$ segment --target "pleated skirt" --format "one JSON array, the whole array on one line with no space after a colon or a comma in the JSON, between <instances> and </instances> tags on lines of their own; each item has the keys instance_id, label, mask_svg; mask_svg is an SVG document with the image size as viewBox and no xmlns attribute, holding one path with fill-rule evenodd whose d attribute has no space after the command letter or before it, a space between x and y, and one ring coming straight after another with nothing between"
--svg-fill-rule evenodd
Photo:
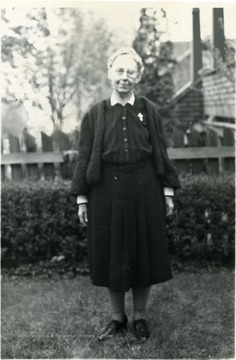
<instances>
[{"instance_id":1,"label":"pleated skirt","mask_svg":"<svg viewBox=\"0 0 236 360\"><path fill-rule=\"evenodd\" d=\"M169 280L172 278L167 242L166 223L166 211L164 193L159 179L155 173L151 158L144 162L133 164L118 165L103 162L101 181L92 187L89 192L88 203L88 249L91 280L94 285L108 287L115 292L123 292L135 287L144 287Z\"/></svg>"}]
</instances>

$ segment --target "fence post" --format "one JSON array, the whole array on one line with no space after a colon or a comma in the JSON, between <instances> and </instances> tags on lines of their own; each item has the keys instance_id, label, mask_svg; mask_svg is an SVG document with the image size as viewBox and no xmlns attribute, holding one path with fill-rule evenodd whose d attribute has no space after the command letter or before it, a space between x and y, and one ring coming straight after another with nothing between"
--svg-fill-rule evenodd
<instances>
[{"instance_id":1,"label":"fence post","mask_svg":"<svg viewBox=\"0 0 236 360\"><path fill-rule=\"evenodd\" d=\"M223 131L223 140L222 142L223 146L235 146L235 138L234 140L235 135L235 131L231 129L227 128L224 128ZM224 158L223 161L223 166L224 170L229 171L235 171L235 159L228 158Z\"/></svg>"},{"instance_id":2,"label":"fence post","mask_svg":"<svg viewBox=\"0 0 236 360\"><path fill-rule=\"evenodd\" d=\"M9 133L8 135L9 141L9 147L10 153L15 153L13 152L19 153L20 151L20 143L19 138ZM21 165L16 164L12 164L11 167L11 178L15 180L21 180L23 176L22 172L22 168Z\"/></svg>"},{"instance_id":3,"label":"fence post","mask_svg":"<svg viewBox=\"0 0 236 360\"><path fill-rule=\"evenodd\" d=\"M60 151L60 140L57 129L53 134L52 137L52 141L53 151ZM54 177L55 179L59 179L61 178L60 169L60 164L58 163L54 163Z\"/></svg>"},{"instance_id":4,"label":"fence post","mask_svg":"<svg viewBox=\"0 0 236 360\"><path fill-rule=\"evenodd\" d=\"M184 137L184 133L182 130L175 128L173 132L172 138L173 140L173 148L184 148L185 146ZM175 160L175 164L177 171L181 173L188 172L189 172L189 161L185 160Z\"/></svg>"},{"instance_id":5,"label":"fence post","mask_svg":"<svg viewBox=\"0 0 236 360\"><path fill-rule=\"evenodd\" d=\"M25 153L26 152L26 148L24 140L24 136L22 133L20 136L20 148L21 152ZM22 172L22 174L23 178L27 178L27 165L25 164L21 164Z\"/></svg>"},{"instance_id":6,"label":"fence post","mask_svg":"<svg viewBox=\"0 0 236 360\"><path fill-rule=\"evenodd\" d=\"M67 150L69 151L64 151L63 154L64 162L60 165L63 165L63 172L62 172L64 180L65 179L72 179L74 169L76 165L76 161L78 156L78 151L76 150Z\"/></svg>"},{"instance_id":7,"label":"fence post","mask_svg":"<svg viewBox=\"0 0 236 360\"><path fill-rule=\"evenodd\" d=\"M54 146L57 146L58 150L64 152L64 162L56 165L57 167L57 171L63 179L70 179L71 177L71 170L69 161L65 152L69 152L71 149L71 142L67 134L61 131L62 130L58 130L54 132L53 136L54 142Z\"/></svg>"},{"instance_id":8,"label":"fence post","mask_svg":"<svg viewBox=\"0 0 236 360\"><path fill-rule=\"evenodd\" d=\"M219 138L217 134L211 129L207 127L207 134L206 138L207 146L211 146L218 147L219 145ZM219 174L219 159L214 159L210 158L212 159L208 159L207 163L208 169L209 174Z\"/></svg>"},{"instance_id":9,"label":"fence post","mask_svg":"<svg viewBox=\"0 0 236 360\"><path fill-rule=\"evenodd\" d=\"M36 142L34 137L28 133L26 129L24 129L23 134L23 138L25 143L26 151L27 152L36 152L37 150ZM28 164L26 165L27 173L28 178L35 179L39 179L39 168L37 163L33 164Z\"/></svg>"},{"instance_id":10,"label":"fence post","mask_svg":"<svg viewBox=\"0 0 236 360\"><path fill-rule=\"evenodd\" d=\"M3 181L5 179L11 180L11 166L9 165L1 165L1 172ZM8 154L9 152L9 139L7 138L2 138L1 141L1 153L4 154Z\"/></svg>"},{"instance_id":11,"label":"fence post","mask_svg":"<svg viewBox=\"0 0 236 360\"><path fill-rule=\"evenodd\" d=\"M49 152L53 151L53 141L51 136L49 136L43 132L41 130L41 134L42 150L44 152ZM48 178L54 178L55 176L55 170L54 163L47 163L43 164L43 172L42 177L47 179Z\"/></svg>"},{"instance_id":12,"label":"fence post","mask_svg":"<svg viewBox=\"0 0 236 360\"><path fill-rule=\"evenodd\" d=\"M191 128L189 136L189 147L199 147L203 146L200 136L199 132L192 128ZM203 159L192 159L191 161L192 173L194 174L198 174L202 172L205 172L206 170L205 164Z\"/></svg>"}]
</instances>

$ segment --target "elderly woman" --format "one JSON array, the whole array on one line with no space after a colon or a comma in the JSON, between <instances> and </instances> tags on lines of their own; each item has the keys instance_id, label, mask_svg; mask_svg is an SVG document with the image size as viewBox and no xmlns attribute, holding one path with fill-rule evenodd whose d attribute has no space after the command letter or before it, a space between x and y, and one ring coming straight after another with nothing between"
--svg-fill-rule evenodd
<instances>
[{"instance_id":1,"label":"elderly woman","mask_svg":"<svg viewBox=\"0 0 236 360\"><path fill-rule=\"evenodd\" d=\"M164 140L161 121L154 104L144 97L133 95L134 85L140 81L143 70L142 60L133 48L121 48L108 59L108 75L113 88L111 97L98 103L87 112L82 120L79 147L79 155L71 186L71 194L77 196L78 212L80 223L88 225L88 245L90 272L93 285L107 287L112 310L111 320L98 336L99 339L107 339L126 329L128 321L124 307L125 292L132 288L134 310L133 327L137 339L143 341L150 337L150 331L144 315L151 285L170 280L172 276L168 252L166 232L166 215L173 210L172 196L179 183L177 173L169 161Z\"/></svg>"}]
</instances>

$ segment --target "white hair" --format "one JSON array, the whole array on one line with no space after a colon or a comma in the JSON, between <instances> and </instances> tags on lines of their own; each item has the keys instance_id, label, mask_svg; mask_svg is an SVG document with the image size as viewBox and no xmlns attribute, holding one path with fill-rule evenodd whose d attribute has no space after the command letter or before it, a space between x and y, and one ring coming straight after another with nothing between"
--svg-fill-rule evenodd
<instances>
[{"instance_id":1,"label":"white hair","mask_svg":"<svg viewBox=\"0 0 236 360\"><path fill-rule=\"evenodd\" d=\"M107 62L108 70L112 68L113 63L116 58L123 55L129 55L137 64L139 73L142 75L144 71L144 68L143 63L141 58L137 53L132 47L122 47L111 55L108 60Z\"/></svg>"}]
</instances>

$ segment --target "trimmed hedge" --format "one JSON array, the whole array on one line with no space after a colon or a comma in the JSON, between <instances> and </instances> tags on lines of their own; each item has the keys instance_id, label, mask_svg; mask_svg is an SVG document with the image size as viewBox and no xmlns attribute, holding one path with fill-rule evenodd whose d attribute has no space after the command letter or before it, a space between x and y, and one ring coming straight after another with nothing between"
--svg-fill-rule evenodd
<instances>
[{"instance_id":1,"label":"trimmed hedge","mask_svg":"<svg viewBox=\"0 0 236 360\"><path fill-rule=\"evenodd\" d=\"M174 255L173 263L179 268L183 267L183 264L190 263L203 267L210 265L234 266L234 249L235 227L235 181L234 174L227 173L219 177L206 175L190 175L182 176L181 182L182 186L175 198L175 214L168 218L168 236L170 253Z\"/></svg>"},{"instance_id":2,"label":"trimmed hedge","mask_svg":"<svg viewBox=\"0 0 236 360\"><path fill-rule=\"evenodd\" d=\"M9 182L2 183L2 268L12 268L12 265L21 266L23 273L42 272L48 274L56 268L63 272L69 271L83 273L88 272L87 261L87 245L86 230L79 223L75 201L69 194L70 181L53 181L31 182L26 181L21 183ZM168 218L168 229L169 247L173 260L173 266L178 268L185 267L187 263L191 264L195 263L201 267L209 264L224 265L234 264L234 175L228 174L224 176L215 177L203 175L187 176L181 178L182 187L177 193L175 199L175 213ZM30 263L38 266L26 265Z\"/></svg>"},{"instance_id":3,"label":"trimmed hedge","mask_svg":"<svg viewBox=\"0 0 236 360\"><path fill-rule=\"evenodd\" d=\"M29 263L40 264L42 268L53 269L59 267L61 272L68 267L75 271L77 264L85 261L87 254L87 248L86 229L81 226L77 215L77 207L74 199L70 197L69 192L70 183L67 181L53 181L31 182L17 182L2 183L2 266L7 267L16 266Z\"/></svg>"}]
</instances>

